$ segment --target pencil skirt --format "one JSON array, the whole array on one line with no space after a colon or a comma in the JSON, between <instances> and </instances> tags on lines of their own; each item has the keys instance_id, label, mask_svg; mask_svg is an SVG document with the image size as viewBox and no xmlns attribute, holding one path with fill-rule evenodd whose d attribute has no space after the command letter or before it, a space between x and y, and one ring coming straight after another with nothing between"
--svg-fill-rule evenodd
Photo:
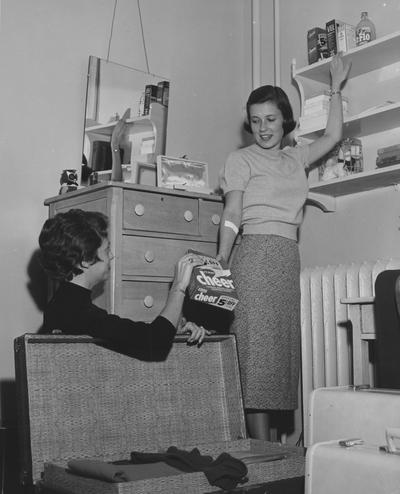
<instances>
[{"instance_id":1,"label":"pencil skirt","mask_svg":"<svg viewBox=\"0 0 400 494\"><path fill-rule=\"evenodd\" d=\"M244 408L262 410L292 410L298 407L298 384L300 360L300 262L297 242L277 235L244 235L232 261L232 274L237 290L239 302L236 308L232 330L237 338L239 361L244 397Z\"/></svg>"}]
</instances>

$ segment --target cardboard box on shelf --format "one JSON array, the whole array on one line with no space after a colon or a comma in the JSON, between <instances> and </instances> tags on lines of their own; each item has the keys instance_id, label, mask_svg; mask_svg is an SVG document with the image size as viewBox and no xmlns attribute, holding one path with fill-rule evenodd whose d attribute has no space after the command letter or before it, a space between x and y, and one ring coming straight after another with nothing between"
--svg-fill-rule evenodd
<instances>
[{"instance_id":1,"label":"cardboard box on shelf","mask_svg":"<svg viewBox=\"0 0 400 494\"><path fill-rule=\"evenodd\" d=\"M337 46L338 52L346 52L356 46L356 39L355 26L343 23L338 26L337 33Z\"/></svg>"},{"instance_id":2,"label":"cardboard box on shelf","mask_svg":"<svg viewBox=\"0 0 400 494\"><path fill-rule=\"evenodd\" d=\"M150 112L150 106L153 101L157 101L157 95L158 87L155 85L149 84L145 86L144 104L143 115L148 115Z\"/></svg>"},{"instance_id":3,"label":"cardboard box on shelf","mask_svg":"<svg viewBox=\"0 0 400 494\"><path fill-rule=\"evenodd\" d=\"M376 166L379 168L387 166L391 166L400 163L400 146L398 143L397 145L387 146L388 147L379 148L377 151Z\"/></svg>"},{"instance_id":4,"label":"cardboard box on shelf","mask_svg":"<svg viewBox=\"0 0 400 494\"><path fill-rule=\"evenodd\" d=\"M332 56L336 54L340 51L347 51L351 48L355 46L355 26L349 24L337 19L334 19L326 23L327 41L328 56ZM353 40L354 35L354 43L352 46Z\"/></svg>"},{"instance_id":5,"label":"cardboard box on shelf","mask_svg":"<svg viewBox=\"0 0 400 494\"><path fill-rule=\"evenodd\" d=\"M169 88L170 86L169 81L162 81L158 83L157 88L157 101L167 107L168 107L169 99Z\"/></svg>"},{"instance_id":6,"label":"cardboard box on shelf","mask_svg":"<svg viewBox=\"0 0 400 494\"><path fill-rule=\"evenodd\" d=\"M327 40L327 34L325 29L317 27L310 29L307 33L308 62L310 64L311 64L328 57Z\"/></svg>"}]
</instances>

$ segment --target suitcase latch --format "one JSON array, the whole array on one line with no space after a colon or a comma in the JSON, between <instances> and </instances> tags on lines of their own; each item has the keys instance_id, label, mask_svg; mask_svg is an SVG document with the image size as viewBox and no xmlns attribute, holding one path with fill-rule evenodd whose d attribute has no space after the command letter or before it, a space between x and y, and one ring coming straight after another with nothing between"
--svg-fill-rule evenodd
<instances>
[{"instance_id":1,"label":"suitcase latch","mask_svg":"<svg viewBox=\"0 0 400 494\"><path fill-rule=\"evenodd\" d=\"M400 442L400 428L387 428L386 431L386 445L380 447L380 450L389 453L389 454L400 455L400 451L399 447L396 446L395 439L399 440Z\"/></svg>"}]
</instances>

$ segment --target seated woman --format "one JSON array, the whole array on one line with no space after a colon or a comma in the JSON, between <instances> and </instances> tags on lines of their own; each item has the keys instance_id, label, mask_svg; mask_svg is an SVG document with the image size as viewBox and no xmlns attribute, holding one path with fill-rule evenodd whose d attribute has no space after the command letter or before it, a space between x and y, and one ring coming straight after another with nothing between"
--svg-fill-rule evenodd
<instances>
[{"instance_id":1,"label":"seated woman","mask_svg":"<svg viewBox=\"0 0 400 494\"><path fill-rule=\"evenodd\" d=\"M60 282L59 287L44 312L44 333L50 333L56 329L68 334L80 334L93 336L123 347L128 350L130 355L143 360L158 361L166 359L171 348L181 317L185 291L189 283L193 267L202 264L201 259L194 254L187 254L178 261L175 270L175 275L164 310L151 323L137 322L108 313L92 303L91 294L93 287L105 280L108 274L112 255L108 238L108 218L102 213L73 209L64 213L59 213L45 222L39 237L40 255L42 264L49 277ZM188 342L202 342L207 331L193 323L189 322L183 326L182 331L190 333Z\"/></svg>"}]
</instances>

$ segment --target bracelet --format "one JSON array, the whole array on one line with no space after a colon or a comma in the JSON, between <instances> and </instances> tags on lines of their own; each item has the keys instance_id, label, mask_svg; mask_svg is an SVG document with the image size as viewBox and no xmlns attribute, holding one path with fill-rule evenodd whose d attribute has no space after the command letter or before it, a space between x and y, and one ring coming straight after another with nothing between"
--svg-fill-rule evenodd
<instances>
[{"instance_id":1,"label":"bracelet","mask_svg":"<svg viewBox=\"0 0 400 494\"><path fill-rule=\"evenodd\" d=\"M118 147L116 148L112 147L114 148L112 148L113 152L119 152L119 148Z\"/></svg>"},{"instance_id":2,"label":"bracelet","mask_svg":"<svg viewBox=\"0 0 400 494\"><path fill-rule=\"evenodd\" d=\"M186 290L180 287L176 288L174 288L173 291L178 291L184 294L185 296L186 294Z\"/></svg>"},{"instance_id":3,"label":"bracelet","mask_svg":"<svg viewBox=\"0 0 400 494\"><path fill-rule=\"evenodd\" d=\"M331 89L329 94L331 95L329 96L333 96L335 94L341 94L341 90L339 89L333 90Z\"/></svg>"}]
</instances>

